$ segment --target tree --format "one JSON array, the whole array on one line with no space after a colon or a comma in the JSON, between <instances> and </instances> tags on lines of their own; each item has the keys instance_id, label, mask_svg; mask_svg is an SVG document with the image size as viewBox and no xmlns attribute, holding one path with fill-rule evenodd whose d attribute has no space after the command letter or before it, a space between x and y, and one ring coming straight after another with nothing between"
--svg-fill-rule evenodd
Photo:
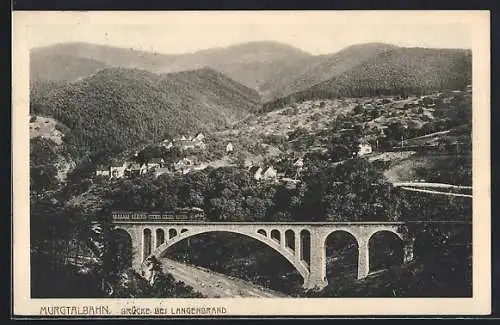
<instances>
[{"instance_id":1,"label":"tree","mask_svg":"<svg viewBox=\"0 0 500 325\"><path fill-rule=\"evenodd\" d=\"M39 195L47 191L53 190L57 188L59 184L57 177L57 170L54 166L50 165L46 165L44 166L30 167L30 191L37 195Z\"/></svg>"},{"instance_id":2,"label":"tree","mask_svg":"<svg viewBox=\"0 0 500 325\"><path fill-rule=\"evenodd\" d=\"M332 162L336 162L344 160L352 157L352 153L350 149L345 145L341 144L334 144L330 146L329 151L329 156L332 161Z\"/></svg>"},{"instance_id":3,"label":"tree","mask_svg":"<svg viewBox=\"0 0 500 325\"><path fill-rule=\"evenodd\" d=\"M398 122L394 122L388 125L388 126L385 132L388 139L391 140L397 141L401 141L402 138L407 136L406 132L407 132L405 127L399 120Z\"/></svg>"},{"instance_id":4,"label":"tree","mask_svg":"<svg viewBox=\"0 0 500 325\"><path fill-rule=\"evenodd\" d=\"M305 189L299 215L300 220L315 220L352 221L385 220L388 216L381 213L390 207L391 203L383 175L366 160L357 158L346 161L335 166L328 165L324 162L310 166L303 177Z\"/></svg>"}]
</instances>

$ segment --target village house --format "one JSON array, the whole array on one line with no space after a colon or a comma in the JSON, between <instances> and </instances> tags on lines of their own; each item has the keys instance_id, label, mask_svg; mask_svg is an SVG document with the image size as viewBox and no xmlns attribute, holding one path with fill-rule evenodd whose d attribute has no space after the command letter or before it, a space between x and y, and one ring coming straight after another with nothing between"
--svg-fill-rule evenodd
<instances>
[{"instance_id":1,"label":"village house","mask_svg":"<svg viewBox=\"0 0 500 325\"><path fill-rule=\"evenodd\" d=\"M205 137L202 133L198 133L193 140L199 141L203 141L205 138Z\"/></svg>"},{"instance_id":2,"label":"village house","mask_svg":"<svg viewBox=\"0 0 500 325\"><path fill-rule=\"evenodd\" d=\"M195 149L195 148L204 149L206 148L206 144L202 141L206 138L205 137L202 133L198 133L195 137L189 136L187 137L183 135L182 137L174 139L172 145L182 149L182 150Z\"/></svg>"},{"instance_id":3,"label":"village house","mask_svg":"<svg viewBox=\"0 0 500 325\"><path fill-rule=\"evenodd\" d=\"M183 158L174 164L174 169L175 171L184 173L184 171L189 170L191 169L194 164L192 160L187 158Z\"/></svg>"},{"instance_id":4,"label":"village house","mask_svg":"<svg viewBox=\"0 0 500 325\"><path fill-rule=\"evenodd\" d=\"M302 158L298 158L293 164L293 166L297 167L298 168L302 168L304 164L303 158L301 157Z\"/></svg>"},{"instance_id":5,"label":"village house","mask_svg":"<svg viewBox=\"0 0 500 325\"><path fill-rule=\"evenodd\" d=\"M167 139L166 139L162 141L161 146L167 149L169 149L173 147L173 142Z\"/></svg>"},{"instance_id":6,"label":"village house","mask_svg":"<svg viewBox=\"0 0 500 325\"><path fill-rule=\"evenodd\" d=\"M265 179L275 179L277 176L277 171L273 166L269 166L264 172L262 175L262 178Z\"/></svg>"},{"instance_id":7,"label":"village house","mask_svg":"<svg viewBox=\"0 0 500 325\"><path fill-rule=\"evenodd\" d=\"M233 152L234 148L233 144L231 142L227 144L226 148L226 152L229 153Z\"/></svg>"},{"instance_id":8,"label":"village house","mask_svg":"<svg viewBox=\"0 0 500 325\"><path fill-rule=\"evenodd\" d=\"M110 178L122 178L125 176L125 172L128 166L128 163L124 161L122 165L115 165L110 167Z\"/></svg>"},{"instance_id":9,"label":"village house","mask_svg":"<svg viewBox=\"0 0 500 325\"><path fill-rule=\"evenodd\" d=\"M262 176L262 171L263 171L262 167L258 166L252 166L249 168L249 172L254 176L252 177L256 180L260 180Z\"/></svg>"},{"instance_id":10,"label":"village house","mask_svg":"<svg viewBox=\"0 0 500 325\"><path fill-rule=\"evenodd\" d=\"M358 145L359 150L358 151L358 156L361 156L372 153L372 146L370 144L366 143L362 143Z\"/></svg>"},{"instance_id":11,"label":"village house","mask_svg":"<svg viewBox=\"0 0 500 325\"><path fill-rule=\"evenodd\" d=\"M96 176L102 176L109 177L110 175L110 170L96 170Z\"/></svg>"},{"instance_id":12,"label":"village house","mask_svg":"<svg viewBox=\"0 0 500 325\"><path fill-rule=\"evenodd\" d=\"M146 168L148 171L157 168L162 167L164 163L164 159L162 158L154 157L146 164Z\"/></svg>"},{"instance_id":13,"label":"village house","mask_svg":"<svg viewBox=\"0 0 500 325\"><path fill-rule=\"evenodd\" d=\"M257 166L253 166L251 167L250 167L249 171L253 176L255 180L267 180L276 179L276 178L278 174L276 169L272 166L265 167Z\"/></svg>"}]
</instances>

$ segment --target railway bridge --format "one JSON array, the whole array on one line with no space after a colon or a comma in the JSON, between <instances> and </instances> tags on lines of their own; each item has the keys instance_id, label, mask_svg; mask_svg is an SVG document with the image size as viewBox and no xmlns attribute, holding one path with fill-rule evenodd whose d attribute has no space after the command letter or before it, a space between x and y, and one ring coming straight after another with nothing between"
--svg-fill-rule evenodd
<instances>
[{"instance_id":1,"label":"railway bridge","mask_svg":"<svg viewBox=\"0 0 500 325\"><path fill-rule=\"evenodd\" d=\"M346 232L354 238L358 247L358 279L366 277L370 271L370 239L375 235L381 232L388 232L394 235L401 241L403 249L403 263L409 263L413 258L413 248L416 235L408 231L408 226L412 222L264 222L198 222L154 220L129 220L119 219L114 221L115 227L128 233L132 243L132 267L140 272L143 262L148 256L163 257L167 249L185 239L199 234L213 232L226 232L239 234L253 238L272 248L289 261L297 270L303 278L303 287L309 289L325 287L328 283L326 276L326 240L329 235L335 232ZM448 221L445 223L462 223L460 222ZM308 254L308 261L303 257Z\"/></svg>"}]
</instances>

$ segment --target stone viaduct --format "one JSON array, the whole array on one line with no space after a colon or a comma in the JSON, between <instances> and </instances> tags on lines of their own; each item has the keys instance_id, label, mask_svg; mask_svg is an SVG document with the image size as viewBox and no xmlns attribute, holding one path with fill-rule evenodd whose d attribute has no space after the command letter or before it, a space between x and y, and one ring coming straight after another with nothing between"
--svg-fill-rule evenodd
<instances>
[{"instance_id":1,"label":"stone viaduct","mask_svg":"<svg viewBox=\"0 0 500 325\"><path fill-rule=\"evenodd\" d=\"M404 222L329 222L315 223L285 222L279 223L219 222L191 222L114 220L116 228L126 231L130 236L132 243L132 267L140 272L144 258L152 255L161 259L169 247L189 237L208 232L227 232L239 234L253 238L272 248L287 259L294 266L304 279L303 288L324 288L328 283L326 277L326 239L330 234L340 231L350 234L356 241L358 248L358 279L366 277L370 271L370 249L369 244L371 237L380 232L389 232L401 240L403 248L403 262L407 263L413 259L413 250L414 236L408 235ZM308 256L309 264L304 258L306 246L310 249Z\"/></svg>"}]
</instances>

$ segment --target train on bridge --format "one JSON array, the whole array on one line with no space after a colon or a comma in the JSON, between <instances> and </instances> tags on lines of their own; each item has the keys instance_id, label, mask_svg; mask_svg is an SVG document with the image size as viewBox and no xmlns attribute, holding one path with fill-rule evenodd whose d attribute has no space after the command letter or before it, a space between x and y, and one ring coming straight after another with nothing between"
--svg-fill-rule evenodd
<instances>
[{"instance_id":1,"label":"train on bridge","mask_svg":"<svg viewBox=\"0 0 500 325\"><path fill-rule=\"evenodd\" d=\"M113 211L112 216L113 220L118 221L199 221L197 222L207 221L205 214L203 209L198 208L194 207L188 208L181 208L169 211L155 211L151 212L139 211Z\"/></svg>"}]
</instances>

